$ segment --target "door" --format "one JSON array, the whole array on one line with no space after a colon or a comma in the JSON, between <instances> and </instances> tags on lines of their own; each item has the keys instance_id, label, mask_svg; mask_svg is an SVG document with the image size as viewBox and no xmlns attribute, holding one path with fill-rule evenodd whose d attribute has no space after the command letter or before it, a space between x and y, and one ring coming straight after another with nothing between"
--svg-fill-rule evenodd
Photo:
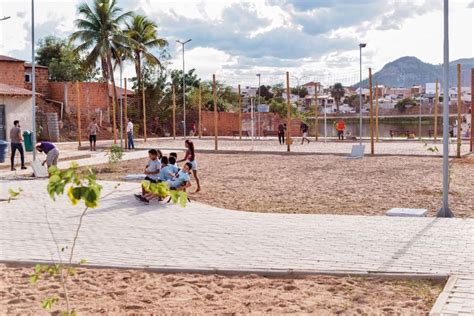
<instances>
[{"instance_id":1,"label":"door","mask_svg":"<svg viewBox=\"0 0 474 316\"><path fill-rule=\"evenodd\" d=\"M0 104L0 140L6 140L6 130L5 109L5 105Z\"/></svg>"}]
</instances>

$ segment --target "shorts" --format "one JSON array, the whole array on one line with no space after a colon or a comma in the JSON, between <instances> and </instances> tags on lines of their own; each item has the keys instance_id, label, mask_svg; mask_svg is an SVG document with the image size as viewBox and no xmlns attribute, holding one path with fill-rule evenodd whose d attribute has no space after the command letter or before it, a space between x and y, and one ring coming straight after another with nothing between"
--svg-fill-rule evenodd
<instances>
[{"instance_id":1,"label":"shorts","mask_svg":"<svg viewBox=\"0 0 474 316\"><path fill-rule=\"evenodd\" d=\"M48 168L54 165L55 167L57 164L58 160L59 152L57 148L54 148L48 152L47 155L46 161Z\"/></svg>"},{"instance_id":2,"label":"shorts","mask_svg":"<svg viewBox=\"0 0 474 316\"><path fill-rule=\"evenodd\" d=\"M197 171L197 164L196 160L192 160L194 161L186 161L187 164L188 162L191 163L192 167L193 172L194 171Z\"/></svg>"},{"instance_id":3,"label":"shorts","mask_svg":"<svg viewBox=\"0 0 474 316\"><path fill-rule=\"evenodd\" d=\"M97 139L97 136L95 135L89 135L89 142L94 142L95 143Z\"/></svg>"},{"instance_id":4,"label":"shorts","mask_svg":"<svg viewBox=\"0 0 474 316\"><path fill-rule=\"evenodd\" d=\"M307 132L303 132L303 136L301 137L306 138L307 138L308 134Z\"/></svg>"},{"instance_id":5,"label":"shorts","mask_svg":"<svg viewBox=\"0 0 474 316\"><path fill-rule=\"evenodd\" d=\"M158 180L155 180L147 176L146 176L144 180L147 180L151 182L152 183L158 183Z\"/></svg>"}]
</instances>

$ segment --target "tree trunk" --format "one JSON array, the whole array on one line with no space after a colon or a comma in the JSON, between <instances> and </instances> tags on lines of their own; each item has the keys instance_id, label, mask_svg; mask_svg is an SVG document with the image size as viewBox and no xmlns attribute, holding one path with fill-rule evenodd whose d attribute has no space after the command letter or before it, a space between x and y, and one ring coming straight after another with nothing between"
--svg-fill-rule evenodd
<instances>
[{"instance_id":1,"label":"tree trunk","mask_svg":"<svg viewBox=\"0 0 474 316\"><path fill-rule=\"evenodd\" d=\"M106 57L105 59L103 56L101 59L101 63L102 75L104 79L108 81L109 79L109 68Z\"/></svg>"},{"instance_id":2,"label":"tree trunk","mask_svg":"<svg viewBox=\"0 0 474 316\"><path fill-rule=\"evenodd\" d=\"M339 109L340 98L338 96L337 98L335 98L336 105L337 111L338 114L340 110Z\"/></svg>"},{"instance_id":3,"label":"tree trunk","mask_svg":"<svg viewBox=\"0 0 474 316\"><path fill-rule=\"evenodd\" d=\"M135 52L135 67L137 82L138 87L137 89L137 93L138 95L136 96L137 100L138 116L140 119L143 115L142 92L142 83L141 85L142 80L141 75L142 77L141 70L141 57L139 52Z\"/></svg>"},{"instance_id":4,"label":"tree trunk","mask_svg":"<svg viewBox=\"0 0 474 316\"><path fill-rule=\"evenodd\" d=\"M115 81L113 74L113 67L111 57L111 52L109 51L107 55L107 62L109 66L110 74L109 74L111 81L113 93L112 102L112 120L114 140L114 144L116 144L117 140L117 134L116 113L117 95Z\"/></svg>"}]
</instances>

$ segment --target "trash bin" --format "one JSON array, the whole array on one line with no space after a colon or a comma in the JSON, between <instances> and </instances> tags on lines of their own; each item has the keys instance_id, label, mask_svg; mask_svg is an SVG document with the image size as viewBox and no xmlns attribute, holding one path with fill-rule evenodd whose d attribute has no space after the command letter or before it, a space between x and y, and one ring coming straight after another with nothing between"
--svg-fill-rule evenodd
<instances>
[{"instance_id":1,"label":"trash bin","mask_svg":"<svg viewBox=\"0 0 474 316\"><path fill-rule=\"evenodd\" d=\"M23 133L23 134L25 149L27 152L31 152L33 151L32 136L32 132L28 130L25 130Z\"/></svg>"},{"instance_id":2,"label":"trash bin","mask_svg":"<svg viewBox=\"0 0 474 316\"><path fill-rule=\"evenodd\" d=\"M9 143L3 140L0 140L0 163L6 162L5 161L5 157L7 156L8 146Z\"/></svg>"}]
</instances>

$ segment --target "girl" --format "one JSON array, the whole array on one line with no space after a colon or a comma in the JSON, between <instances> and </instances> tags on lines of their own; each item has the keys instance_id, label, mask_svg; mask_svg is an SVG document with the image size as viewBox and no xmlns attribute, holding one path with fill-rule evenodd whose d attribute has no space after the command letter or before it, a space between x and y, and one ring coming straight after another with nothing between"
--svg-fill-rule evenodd
<instances>
[{"instance_id":1,"label":"girl","mask_svg":"<svg viewBox=\"0 0 474 316\"><path fill-rule=\"evenodd\" d=\"M185 147L187 148L184 159L180 160L179 162L185 161L191 163L192 167L192 172L195 179L196 180L197 188L195 192L196 193L200 191L200 184L199 179L197 173L197 163L195 157L195 152L194 145L192 141L193 140L186 140L185 143Z\"/></svg>"}]
</instances>

